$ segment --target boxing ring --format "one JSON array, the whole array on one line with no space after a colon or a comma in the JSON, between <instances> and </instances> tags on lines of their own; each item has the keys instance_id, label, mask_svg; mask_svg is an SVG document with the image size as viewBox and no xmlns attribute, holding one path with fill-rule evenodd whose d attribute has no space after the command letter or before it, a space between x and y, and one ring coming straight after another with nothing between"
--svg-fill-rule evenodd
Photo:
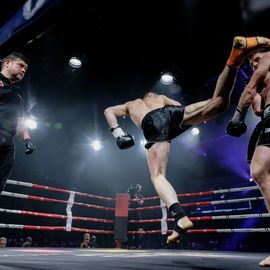
<instances>
[{"instance_id":1,"label":"boxing ring","mask_svg":"<svg viewBox=\"0 0 270 270\"><path fill-rule=\"evenodd\" d=\"M208 269L262 269L257 264L269 254L265 253L206 251L174 249L169 248L157 249L123 249L123 233L127 235L166 235L171 233L174 219L167 216L167 211L165 206L158 196L145 198L144 201L152 205L134 208L128 208L128 202L132 201L127 194L117 194L115 199L74 191L59 188L12 180L8 180L7 187L11 185L24 188L37 190L41 192L57 194L61 193L66 199L53 198L49 195L40 196L4 191L0 195L13 199L35 201L48 204L54 203L66 206L66 214L57 214L49 212L37 212L24 209L12 209L0 208L0 215L16 215L41 217L55 220L56 226L47 226L43 224L20 224L0 223L0 237L3 233L2 229L12 230L16 229L42 231L45 236L47 231L64 231L68 233L88 233L96 235L109 235L115 238L115 248L96 248L92 249L72 248L13 248L9 247L0 249L0 269L49 269L53 268L60 269L73 269L78 267L96 269ZM178 194L183 208L197 208L202 209L208 206L226 205L263 200L257 186L248 186L239 188L223 189L191 193ZM270 227L248 227L242 228L227 226L231 228L198 228L194 225L194 229L189 230L183 237L189 238L189 234L250 233L270 233ZM188 215L195 225L201 222L209 222L208 227L212 220L226 221L226 227L230 220L266 219L270 217L269 213L253 213L249 214L223 215L206 215L196 216ZM236 194L240 192L245 192L246 197L217 200L200 200L196 202L181 202L185 198L198 197L220 195ZM107 219L85 216L76 216L73 206L85 208L89 216L90 210L101 211L103 215L106 210L114 218ZM128 219L127 214L138 211L150 213L158 211L161 218L139 219ZM143 223L160 229L127 230L130 225L136 225L141 226ZM113 206L104 206L81 202L79 198L90 199L112 205ZM94 224L106 224L108 229L95 229ZM57 226L57 219L66 222L65 226ZM84 223L81 227L73 226L74 221ZM256 192L255 196L248 196L250 192ZM125 211L123 205L127 206ZM52 212L54 208L49 208Z\"/></svg>"}]
</instances>

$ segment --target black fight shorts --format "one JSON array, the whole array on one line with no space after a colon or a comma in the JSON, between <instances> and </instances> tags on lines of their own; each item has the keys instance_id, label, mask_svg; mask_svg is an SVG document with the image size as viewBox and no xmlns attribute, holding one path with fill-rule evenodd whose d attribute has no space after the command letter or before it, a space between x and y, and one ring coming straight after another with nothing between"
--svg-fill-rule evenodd
<instances>
[{"instance_id":1,"label":"black fight shorts","mask_svg":"<svg viewBox=\"0 0 270 270\"><path fill-rule=\"evenodd\" d=\"M161 108L154 110L150 112L143 118L141 126L146 140L145 149L149 149L154 143L159 142L169 141L176 137L191 127L189 126L182 126L183 119L185 107L181 106L168 105Z\"/></svg>"},{"instance_id":2,"label":"black fight shorts","mask_svg":"<svg viewBox=\"0 0 270 270\"><path fill-rule=\"evenodd\" d=\"M259 122L255 128L250 138L248 146L247 157L247 162L250 163L252 159L256 146L261 145L269 146L270 148L270 106L268 105L264 110L263 117L262 121Z\"/></svg>"}]
</instances>

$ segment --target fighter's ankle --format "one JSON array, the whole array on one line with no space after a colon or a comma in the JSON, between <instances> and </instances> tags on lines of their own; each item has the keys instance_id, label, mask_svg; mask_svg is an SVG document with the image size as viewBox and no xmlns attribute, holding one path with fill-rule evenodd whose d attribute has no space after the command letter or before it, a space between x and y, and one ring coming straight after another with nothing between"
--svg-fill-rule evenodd
<instances>
[{"instance_id":1,"label":"fighter's ankle","mask_svg":"<svg viewBox=\"0 0 270 270\"><path fill-rule=\"evenodd\" d=\"M176 202L169 206L169 210L174 218L177 220L187 215L185 213L179 202Z\"/></svg>"},{"instance_id":2,"label":"fighter's ankle","mask_svg":"<svg viewBox=\"0 0 270 270\"><path fill-rule=\"evenodd\" d=\"M185 230L188 229L192 228L193 226L193 224L191 220L186 216L176 221L176 225L181 228Z\"/></svg>"}]
</instances>

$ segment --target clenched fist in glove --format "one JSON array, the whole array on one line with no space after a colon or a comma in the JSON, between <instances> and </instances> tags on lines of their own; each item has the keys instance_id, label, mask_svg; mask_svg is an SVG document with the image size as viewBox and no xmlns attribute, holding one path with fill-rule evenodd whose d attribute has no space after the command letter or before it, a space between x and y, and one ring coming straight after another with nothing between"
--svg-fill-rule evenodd
<instances>
[{"instance_id":1,"label":"clenched fist in glove","mask_svg":"<svg viewBox=\"0 0 270 270\"><path fill-rule=\"evenodd\" d=\"M247 128L245 121L246 114L248 110L248 108L244 109L237 107L235 113L233 117L229 122L226 127L226 131L230 136L239 137L246 132Z\"/></svg>"},{"instance_id":2,"label":"clenched fist in glove","mask_svg":"<svg viewBox=\"0 0 270 270\"><path fill-rule=\"evenodd\" d=\"M234 123L232 120L227 124L226 129L226 133L231 136L238 137L239 137L246 132L247 128L247 126L244 122Z\"/></svg>"},{"instance_id":3,"label":"clenched fist in glove","mask_svg":"<svg viewBox=\"0 0 270 270\"><path fill-rule=\"evenodd\" d=\"M128 134L123 131L120 126L116 126L118 127L112 128L110 130L115 138L116 138L117 145L121 150L130 148L131 147L135 144L133 135Z\"/></svg>"},{"instance_id":4,"label":"clenched fist in glove","mask_svg":"<svg viewBox=\"0 0 270 270\"><path fill-rule=\"evenodd\" d=\"M24 140L26 149L25 154L32 154L36 147L32 142L30 138L28 138Z\"/></svg>"}]
</instances>

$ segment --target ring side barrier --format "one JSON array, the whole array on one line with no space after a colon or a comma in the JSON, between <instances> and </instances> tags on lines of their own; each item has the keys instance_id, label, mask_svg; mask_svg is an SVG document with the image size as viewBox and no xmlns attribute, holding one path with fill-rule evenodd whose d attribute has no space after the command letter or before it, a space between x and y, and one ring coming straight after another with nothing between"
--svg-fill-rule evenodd
<instances>
[{"instance_id":1,"label":"ring side barrier","mask_svg":"<svg viewBox=\"0 0 270 270\"><path fill-rule=\"evenodd\" d=\"M258 214L250 214L232 215L213 216L191 217L188 218L192 221L196 221L215 220L220 220L237 219L256 218L266 218L270 217L270 213L262 213ZM143 220L129 220L129 223L158 223L162 221L162 219L147 219ZM172 222L176 221L172 218L168 218L170 219L166 219L166 222Z\"/></svg>"},{"instance_id":2,"label":"ring side barrier","mask_svg":"<svg viewBox=\"0 0 270 270\"><path fill-rule=\"evenodd\" d=\"M97 230L73 227L71 225L72 220L114 224L116 220L86 217L76 216L72 216L71 207L75 205L102 210L111 211L116 211L116 208L122 206L110 207L99 206L92 204L74 202L74 196L75 194L80 196L107 201L117 202L117 199L105 197L63 189L35 184L31 183L12 180L8 180L8 184L21 186L65 193L73 195L73 198L68 200L62 200L45 197L34 196L11 192L3 191L0 195L11 197L37 201L63 203L70 207L68 215L45 213L29 211L0 208L0 213L27 215L69 220L69 226L54 226L11 224L0 223L0 228L32 230L57 231L68 231L101 234L115 234L115 230ZM270 213L260 213L258 214L224 215L214 216L189 217L191 221L227 220L254 218L270 218ZM186 232L188 233L221 233L244 232L270 232L270 228L222 228L218 229L191 229ZM206 206L213 205L255 201L263 200L263 197L248 197L248 198L221 200L196 202L185 203L181 204L182 207L199 206ZM191 193L178 194L178 197L185 197L209 195L224 193L255 190L259 190L257 186L234 188ZM128 223L155 223L174 222L174 218L163 218L161 219L129 220ZM128 211L142 211L160 209L165 208L160 205L150 206L134 208L128 208ZM147 230L145 231L128 231L127 234L164 234L164 230ZM157 195L154 197L144 198L145 201L149 200L160 199ZM166 233L170 233L174 231L166 229ZM136 201L139 199L132 199L131 201Z\"/></svg>"},{"instance_id":3,"label":"ring side barrier","mask_svg":"<svg viewBox=\"0 0 270 270\"><path fill-rule=\"evenodd\" d=\"M250 197L248 198L237 199L223 200L211 201L201 202L185 203L181 204L182 207L199 206L207 206L211 205L224 204L240 202L253 201L262 200L265 198L261 197ZM35 196L17 193L11 192L2 191L1 196L6 196L20 198L39 201L53 202L64 203L68 203L68 201L55 199L51 198ZM104 210L115 210L115 208L110 207L98 206L90 204L74 202L73 204L90 208L92 208ZM160 206L149 206L147 207L129 208L129 211L142 211L159 209L162 207Z\"/></svg>"},{"instance_id":4,"label":"ring side barrier","mask_svg":"<svg viewBox=\"0 0 270 270\"><path fill-rule=\"evenodd\" d=\"M231 228L229 229L192 229L187 231L186 233L227 233L238 232L240 233L245 232L249 233L259 232L261 233L270 232L270 228ZM146 231L129 231L128 234L160 234L163 232L160 230L150 230ZM172 230L168 230L168 233L172 233L174 231Z\"/></svg>"},{"instance_id":5,"label":"ring side barrier","mask_svg":"<svg viewBox=\"0 0 270 270\"><path fill-rule=\"evenodd\" d=\"M223 200L211 201L202 202L186 203L181 203L182 208L183 207L196 206L205 206L221 204L233 203L240 202L253 201L262 200L265 198L261 197L248 197L250 198L236 199ZM159 209L162 207L160 206L147 206L147 207L129 208L129 211L139 211L152 210Z\"/></svg>"},{"instance_id":6,"label":"ring side barrier","mask_svg":"<svg viewBox=\"0 0 270 270\"><path fill-rule=\"evenodd\" d=\"M62 200L50 198L44 197L35 196L23 194L11 192L2 191L1 195L4 196L20 198L30 200L40 201L51 202L55 202L68 204L70 202L68 201ZM115 209L110 207L98 206L90 204L75 202L72 203L75 205L83 206L85 207L98 209L103 210L109 210L114 211Z\"/></svg>"},{"instance_id":7,"label":"ring side barrier","mask_svg":"<svg viewBox=\"0 0 270 270\"><path fill-rule=\"evenodd\" d=\"M228 229L193 229L187 231L186 233L221 233L242 232L270 232L270 228L232 228ZM40 226L26 225L10 224L6 224L0 223L0 228L24 229L27 230L41 230L60 231L64 231L66 230L65 226ZM94 230L79 228L73 227L72 226L71 231L82 232L94 233L99 234L113 234L114 232L115 231L103 230ZM163 232L160 230L149 230L145 231L129 231L128 234L160 234ZM173 231L168 229L168 233L172 233Z\"/></svg>"},{"instance_id":8,"label":"ring side barrier","mask_svg":"<svg viewBox=\"0 0 270 270\"><path fill-rule=\"evenodd\" d=\"M8 179L6 183L7 184L22 186L34 188L47 190L59 192L65 193L69 193L73 192L76 195L90 198L102 200L107 201L115 201L115 199L113 198L105 197L79 192L63 189L47 186L35 184L29 182L25 182Z\"/></svg>"},{"instance_id":9,"label":"ring side barrier","mask_svg":"<svg viewBox=\"0 0 270 270\"><path fill-rule=\"evenodd\" d=\"M175 219L171 218L166 218L167 216L162 211L162 218L160 219L131 220L129 220L129 224L135 223L139 224L146 223L160 223L163 230L137 231L129 231L128 234L164 234L164 228L165 228L166 233L170 233L174 230L168 230L167 225L164 227L164 223L175 222ZM190 217L188 218L192 221L224 220L248 219L249 218L270 218L270 213L259 213L257 214L252 214L230 215L212 216ZM257 197L250 197L238 199L230 199L222 200L185 203L181 203L181 207L198 206L204 206L224 204L258 201L265 199L262 197ZM261 233L270 232L268 228L228 228L221 229L191 229L186 232L189 233L220 233L243 232L263 232ZM178 194L178 197L187 197L196 196L217 194L221 194L233 192L239 192L243 191L260 190L256 185L251 187L247 187L227 189L216 190L204 192L187 193L183 194ZM155 210L164 208L164 203L161 202L162 205L131 208L128 210L132 212L138 211ZM153 197L149 198L144 198L145 201L154 199L158 199L160 197ZM139 199L134 199L131 201L136 201Z\"/></svg>"},{"instance_id":10,"label":"ring side barrier","mask_svg":"<svg viewBox=\"0 0 270 270\"><path fill-rule=\"evenodd\" d=\"M240 219L253 218L266 218L270 217L270 213L260 213L258 214L249 214L233 215L211 216L194 217L190 217L188 218L192 221L198 221L203 220L201 221L210 220ZM37 212L28 211L20 210L15 210L0 208L0 212L5 213L18 214L36 216L48 217L52 218L67 219L68 217L67 215L53 214ZM72 219L74 220L87 221L101 223L114 223L114 220L102 219L83 217L79 217L73 216ZM129 220L128 223L157 223L161 222L161 219L149 219L145 220ZM165 220L167 221L165 222L174 222L174 218L169 218Z\"/></svg>"},{"instance_id":11,"label":"ring side barrier","mask_svg":"<svg viewBox=\"0 0 270 270\"><path fill-rule=\"evenodd\" d=\"M217 194L224 193L230 193L244 191L258 190L260 189L256 186L246 186L248 187L234 188L226 189L222 189L210 191L197 192L191 193L187 193L177 194L177 197L185 197L200 196ZM152 196L154 197L149 197L143 199L145 200L143 201L160 199L160 197L158 196ZM137 201L141 199L139 199L131 199L131 201Z\"/></svg>"},{"instance_id":12,"label":"ring side barrier","mask_svg":"<svg viewBox=\"0 0 270 270\"><path fill-rule=\"evenodd\" d=\"M12 224L6 224L0 223L0 228L20 229L31 230L41 230L60 231L66 231L66 227L64 226L38 226L30 225ZM99 234L113 234L114 232L115 231L105 230L97 230L85 229L81 228L71 227L71 231L82 232L94 233Z\"/></svg>"},{"instance_id":13,"label":"ring side barrier","mask_svg":"<svg viewBox=\"0 0 270 270\"><path fill-rule=\"evenodd\" d=\"M0 208L0 212L5 213L18 214L36 216L48 217L52 218L67 219L68 217L68 215L55 214L36 212L20 210L15 210ZM81 217L71 216L72 220L88 221L92 222L103 223L114 223L114 221L112 220L105 219L91 218L85 217Z\"/></svg>"},{"instance_id":14,"label":"ring side barrier","mask_svg":"<svg viewBox=\"0 0 270 270\"><path fill-rule=\"evenodd\" d=\"M53 226L33 225L11 224L7 224L1 223L0 228L34 230L67 231L84 232L100 234L112 234L115 232L112 230L98 230L89 228L82 228L72 227L72 221L78 220L79 221L84 221L100 223L105 223L112 224L116 221L113 220L96 218L73 216L71 208L72 209L73 205L81 206L90 208L95 209L109 211L115 211L115 207L108 207L91 204L76 202L74 202L75 195L99 200L108 201L115 203L116 199L83 193L69 190L46 186L34 184L29 182L25 182L12 180L8 180L7 183L11 185L23 186L31 188L35 188L44 190L49 191L54 191L69 194L69 200L61 200L52 198L36 196L29 195L6 191L2 191L1 195L9 197L46 202L61 203L67 205L66 209L67 215L56 214L48 213L44 213L31 211L8 209L0 208L0 213L27 215L52 218L66 219L66 226Z\"/></svg>"}]
</instances>

